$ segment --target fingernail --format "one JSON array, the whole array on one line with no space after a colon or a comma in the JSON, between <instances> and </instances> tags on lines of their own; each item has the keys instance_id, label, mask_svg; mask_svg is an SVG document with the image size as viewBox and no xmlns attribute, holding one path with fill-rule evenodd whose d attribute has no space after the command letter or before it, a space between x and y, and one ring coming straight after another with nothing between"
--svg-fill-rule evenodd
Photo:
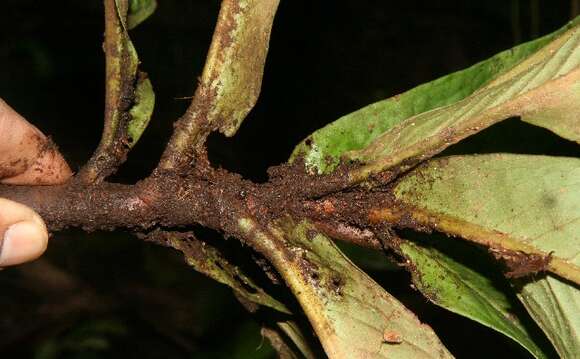
<instances>
[{"instance_id":1,"label":"fingernail","mask_svg":"<svg viewBox=\"0 0 580 359\"><path fill-rule=\"evenodd\" d=\"M44 228L34 221L22 221L12 225L5 231L2 242L0 245L0 266L6 266L18 264L35 259L41 255L46 249L48 237Z\"/></svg>"}]
</instances>

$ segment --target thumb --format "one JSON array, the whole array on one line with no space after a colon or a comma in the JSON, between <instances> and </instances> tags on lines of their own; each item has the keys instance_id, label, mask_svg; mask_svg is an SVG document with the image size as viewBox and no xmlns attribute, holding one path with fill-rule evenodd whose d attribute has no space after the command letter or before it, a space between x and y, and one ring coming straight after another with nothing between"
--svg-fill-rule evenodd
<instances>
[{"instance_id":1,"label":"thumb","mask_svg":"<svg viewBox=\"0 0 580 359\"><path fill-rule=\"evenodd\" d=\"M31 209L21 204L6 199L0 198L0 267L14 265L30 261L36 259L46 250L48 239L48 235L46 227L39 215Z\"/></svg>"}]
</instances>

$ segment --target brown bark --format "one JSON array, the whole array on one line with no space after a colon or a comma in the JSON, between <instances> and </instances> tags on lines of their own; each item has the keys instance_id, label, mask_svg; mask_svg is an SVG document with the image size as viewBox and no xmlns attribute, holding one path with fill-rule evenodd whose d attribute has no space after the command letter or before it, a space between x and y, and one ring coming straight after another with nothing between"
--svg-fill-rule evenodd
<instances>
[{"instance_id":1,"label":"brown bark","mask_svg":"<svg viewBox=\"0 0 580 359\"><path fill-rule=\"evenodd\" d=\"M118 184L105 182L90 184L75 178L62 185L52 186L22 186L0 185L0 196L22 203L32 208L42 216L51 232L71 227L80 227L87 231L100 230L129 229L135 232L147 232L155 228L171 229L195 225L201 225L223 232L227 236L235 236L242 240L244 236L239 233L238 222L239 218L251 218L265 226L277 218L290 214L297 219L310 218L319 224L321 230L334 237L368 247L379 248L377 240L368 230L361 230L364 226L364 210L367 196L354 198L348 204L337 195L325 195L326 191L333 189L341 180L324 176L311 176L305 173L301 165L283 165L271 170L271 180L263 184L257 184L242 179L239 175L211 168L206 161L201 161L186 175L158 171L150 177L133 185ZM327 203L335 203L332 213L328 212Z\"/></svg>"},{"instance_id":2,"label":"brown bark","mask_svg":"<svg viewBox=\"0 0 580 359\"><path fill-rule=\"evenodd\" d=\"M182 178L166 176L153 177L134 185L125 185L109 183L102 183L94 185L85 185L75 180L59 186L33 187L4 185L0 186L0 197L11 199L29 206L38 212L46 222L49 230L54 231L70 227L80 227L88 231L100 229L131 228L138 230L145 230L157 225L168 227L178 227L198 223L215 228L219 226L213 217L219 212L223 215L225 211L219 206L225 203L223 197L229 196L213 184L198 180L192 180L186 177Z\"/></svg>"}]
</instances>

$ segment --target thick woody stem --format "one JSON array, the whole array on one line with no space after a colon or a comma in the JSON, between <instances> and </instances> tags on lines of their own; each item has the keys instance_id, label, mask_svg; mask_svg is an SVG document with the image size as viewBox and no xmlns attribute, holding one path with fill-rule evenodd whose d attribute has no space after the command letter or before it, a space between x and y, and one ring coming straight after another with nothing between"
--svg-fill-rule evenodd
<instances>
[{"instance_id":1,"label":"thick woody stem","mask_svg":"<svg viewBox=\"0 0 580 359\"><path fill-rule=\"evenodd\" d=\"M145 231L153 227L176 228L198 224L235 235L235 218L244 208L243 198L239 194L248 184L239 180L236 176L223 175L219 178L210 176L206 177L182 177L166 174L159 177L153 176L134 185L103 183L88 185L75 178L67 183L59 186L39 186L35 187L0 185L0 196L28 205L42 216L51 232L70 227L80 227L86 230L127 228L137 231Z\"/></svg>"},{"instance_id":2,"label":"thick woody stem","mask_svg":"<svg viewBox=\"0 0 580 359\"><path fill-rule=\"evenodd\" d=\"M243 240L245 236L240 231L239 222L240 218L250 218L265 225L277 218L290 214L297 218L311 218L322 230L337 239L380 250L380 244L371 232L344 223L320 213L319 207L307 198L308 191L301 192L300 188L316 187L317 181L299 181L289 173L285 177L263 184L256 184L243 180L237 175L204 167L194 167L191 174L185 177L170 172L154 175L134 185L128 185L108 183L87 184L76 178L63 185L38 187L0 185L0 196L28 205L41 215L52 232L70 227L78 227L88 230L112 230L116 228L127 228L137 232L147 231L155 227L176 228L199 224L225 233ZM250 243L260 253L264 249Z\"/></svg>"}]
</instances>

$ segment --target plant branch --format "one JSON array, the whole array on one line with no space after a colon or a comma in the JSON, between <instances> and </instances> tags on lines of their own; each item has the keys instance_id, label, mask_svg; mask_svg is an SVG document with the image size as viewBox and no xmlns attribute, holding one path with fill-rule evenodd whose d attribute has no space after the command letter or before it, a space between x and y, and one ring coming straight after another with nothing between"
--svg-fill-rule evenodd
<instances>
[{"instance_id":1,"label":"plant branch","mask_svg":"<svg viewBox=\"0 0 580 359\"><path fill-rule=\"evenodd\" d=\"M379 250L385 246L375 234L384 232L389 226L425 231L438 230L484 246L497 257L512 265L512 273L519 276L546 270L579 284L578 268L562 259L550 255L505 234L462 221L400 204L395 201L389 189L358 189L326 195L316 201L309 198L312 190L317 188L323 193L324 186L319 183L324 176L307 176L290 166L281 166L271 171L272 179L265 184L254 184L226 171L213 169L204 162L203 166L193 166L188 177L168 172L154 175L134 185L103 183L88 185L75 179L61 186L39 187L28 187L0 185L0 196L20 202L33 208L43 217L52 231L74 226L88 230L126 228L139 232L146 232L154 228L178 228L198 224L240 239L274 263L278 260L272 257L277 252L286 252L283 241L271 239L268 230L269 223L289 214L296 218L308 218L323 232L336 239ZM186 251L178 238L168 244L173 248ZM520 260L534 264L523 269L517 267ZM396 242L386 244L396 249Z\"/></svg>"},{"instance_id":2,"label":"plant branch","mask_svg":"<svg viewBox=\"0 0 580 359\"><path fill-rule=\"evenodd\" d=\"M225 193L216 185L199 180L191 181L191 178L180 178L165 176L161 178L150 178L135 185L127 185L103 183L87 186L75 180L63 185L46 187L0 186L0 197L8 198L30 206L42 216L51 232L69 227L80 227L88 231L100 229L130 228L140 231L147 230L155 226L178 227L197 223L219 230L220 212L227 212L220 205L231 200L226 200L230 193Z\"/></svg>"}]
</instances>

